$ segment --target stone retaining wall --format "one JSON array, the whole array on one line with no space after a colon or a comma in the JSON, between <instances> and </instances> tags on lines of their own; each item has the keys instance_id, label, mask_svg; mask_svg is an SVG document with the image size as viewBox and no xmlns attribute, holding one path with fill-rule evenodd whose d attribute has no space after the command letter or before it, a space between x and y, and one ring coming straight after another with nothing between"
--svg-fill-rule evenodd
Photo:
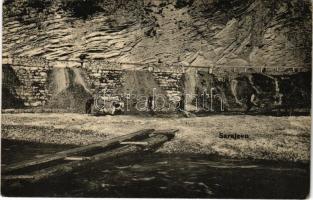
<instances>
[{"instance_id":1,"label":"stone retaining wall","mask_svg":"<svg viewBox=\"0 0 313 200\"><path fill-rule=\"evenodd\" d=\"M159 84L162 89L167 93L169 100L173 102L176 101L181 97L184 90L183 79L184 75L183 73L173 72L153 72L153 74L156 80Z\"/></svg>"},{"instance_id":2,"label":"stone retaining wall","mask_svg":"<svg viewBox=\"0 0 313 200\"><path fill-rule=\"evenodd\" d=\"M112 70L104 68L98 67L88 67L83 69L88 76L87 77L88 84L93 92L98 93L104 92L106 96L115 96L124 95L118 92L121 92L123 87L125 76L127 76L127 71L123 70ZM171 71L163 72L151 72L147 71L147 73L152 73L154 80L160 87L165 93L170 102L177 102L180 98L184 89L183 80L184 73L180 72L169 72Z\"/></svg>"},{"instance_id":3,"label":"stone retaining wall","mask_svg":"<svg viewBox=\"0 0 313 200\"><path fill-rule=\"evenodd\" d=\"M170 102L175 102L179 101L184 91L187 83L185 67L179 66L168 66L140 65L142 66L135 65L136 69L128 68L123 68L123 64L98 61L86 61L82 66L77 60L76 64L71 66L79 69L82 75L83 80L94 95L100 91L105 91L105 95L116 96L119 88L123 88L124 80L127 75L128 70L142 70L152 74L153 82L155 82L167 96ZM9 61L10 64L4 64L2 69L3 73L2 79L3 85L3 102L7 101L12 102L12 96L22 102L25 107L38 107L46 105L53 94L51 87L52 80L51 75L54 67L67 67L70 65L62 66L56 65L53 62L38 58L25 58L15 58ZM302 70L302 68L296 69L292 68L288 69L277 69L267 70L266 68L262 69L236 68L230 68L226 69L218 68L199 68L201 69L192 68L196 71L192 75L196 81L201 79L201 74L214 74L219 80L223 81L241 73L255 73L259 70L272 74L287 74L296 72ZM9 106L3 106L3 108L14 108L14 105L2 103ZM191 91L193 95L197 91Z\"/></svg>"},{"instance_id":4,"label":"stone retaining wall","mask_svg":"<svg viewBox=\"0 0 313 200\"><path fill-rule=\"evenodd\" d=\"M3 82L3 86L11 90L17 98L23 101L25 106L35 106L33 107L44 105L50 97L50 93L48 89L48 74L51 69L48 65L44 65L40 67L31 67L20 65L8 65L5 67L13 69L8 72L12 74L3 73L3 76L6 76L8 78L6 82ZM6 101L5 97L3 97L3 101Z\"/></svg>"},{"instance_id":5,"label":"stone retaining wall","mask_svg":"<svg viewBox=\"0 0 313 200\"><path fill-rule=\"evenodd\" d=\"M105 94L110 96L114 95L116 89L122 86L122 78L124 74L124 71L120 70L113 70L98 68L85 68L85 71L87 75L86 79L92 91L95 92L105 91Z\"/></svg>"},{"instance_id":6,"label":"stone retaining wall","mask_svg":"<svg viewBox=\"0 0 313 200\"><path fill-rule=\"evenodd\" d=\"M10 68L12 70L3 70L3 83L6 88L9 88L11 94L22 101L26 107L36 107L43 106L48 102L52 95L52 92L50 87L51 81L50 75L54 66L50 61L50 63L42 61L33 60L33 65L31 60L19 59L21 60L16 59L10 64L5 64L6 68ZM115 95L116 89L123 87L123 80L126 70L114 70L107 66L97 65L94 63L91 65L84 65L83 68L79 67L84 75L83 77L91 91L94 92L105 91L106 95ZM165 71L161 71L147 72L152 73L155 80L168 96L170 100L177 101L177 97L180 97L183 90L182 80L183 76L183 72L172 72L169 70ZM15 76L15 83L6 79L11 79ZM3 97L3 101L6 101L6 97Z\"/></svg>"}]
</instances>

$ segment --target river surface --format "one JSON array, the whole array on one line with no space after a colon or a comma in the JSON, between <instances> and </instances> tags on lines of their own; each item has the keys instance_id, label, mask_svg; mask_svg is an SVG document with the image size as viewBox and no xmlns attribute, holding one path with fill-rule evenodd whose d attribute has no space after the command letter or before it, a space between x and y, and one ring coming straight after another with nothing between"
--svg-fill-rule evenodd
<instances>
[{"instance_id":1,"label":"river surface","mask_svg":"<svg viewBox=\"0 0 313 200\"><path fill-rule=\"evenodd\" d=\"M9 196L38 196L61 197L174 197L178 198L182 197L187 198L305 198L309 190L309 164L246 160L238 160L195 154L169 154L151 153L149 154L128 156L112 161L103 161L84 169L77 170L69 174L58 177L54 177L32 185L25 185L19 184L8 186L2 184L2 195ZM72 146L43 144L6 140L2 140L2 166L5 165L42 156L74 147Z\"/></svg>"}]
</instances>

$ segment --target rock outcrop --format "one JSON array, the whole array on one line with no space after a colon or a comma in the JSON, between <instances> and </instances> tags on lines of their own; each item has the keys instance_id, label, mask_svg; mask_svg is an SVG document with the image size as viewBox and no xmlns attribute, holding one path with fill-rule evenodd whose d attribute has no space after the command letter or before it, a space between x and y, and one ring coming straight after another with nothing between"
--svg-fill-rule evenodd
<instances>
[{"instance_id":1,"label":"rock outcrop","mask_svg":"<svg viewBox=\"0 0 313 200\"><path fill-rule=\"evenodd\" d=\"M147 0L116 1L110 0L97 0L93 1L71 0L67 1L61 0L52 1L40 0L5 0L3 8L3 54L11 56L42 57L51 60L66 60L71 59L78 60L82 53L91 59L103 59L111 61L124 62L159 63L213 66L225 65L230 66L242 66L311 67L311 45L312 41L311 18L311 1L295 0L271 0L167 0L163 1Z\"/></svg>"}]
</instances>

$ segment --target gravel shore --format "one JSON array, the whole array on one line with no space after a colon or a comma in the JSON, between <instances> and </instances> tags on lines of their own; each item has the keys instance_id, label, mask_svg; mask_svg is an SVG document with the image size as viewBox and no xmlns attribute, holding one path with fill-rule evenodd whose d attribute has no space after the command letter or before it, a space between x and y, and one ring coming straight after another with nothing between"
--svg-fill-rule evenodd
<instances>
[{"instance_id":1,"label":"gravel shore","mask_svg":"<svg viewBox=\"0 0 313 200\"><path fill-rule=\"evenodd\" d=\"M291 117L253 116L243 115L229 116L217 115L204 117L184 118L164 118L133 116L103 116L99 117L80 114L40 113L20 113L18 114L2 114L2 138L11 139L32 141L45 143L66 144L84 145L109 139L114 137L149 128L160 129L180 129L174 139L164 144L158 151L165 153L192 153L211 154L235 158L240 158L308 162L310 158L310 147L311 117L307 116Z\"/></svg>"}]
</instances>

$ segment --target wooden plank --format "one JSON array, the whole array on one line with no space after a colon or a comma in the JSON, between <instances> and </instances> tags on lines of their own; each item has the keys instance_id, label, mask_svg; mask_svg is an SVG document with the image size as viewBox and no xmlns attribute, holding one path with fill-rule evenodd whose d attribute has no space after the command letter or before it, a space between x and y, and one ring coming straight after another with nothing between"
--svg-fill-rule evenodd
<instances>
[{"instance_id":1,"label":"wooden plank","mask_svg":"<svg viewBox=\"0 0 313 200\"><path fill-rule=\"evenodd\" d=\"M60 175L73 171L75 169L83 167L90 164L98 162L102 160L111 158L115 158L132 153L138 152L144 150L143 146L133 145L126 145L110 151L102 153L100 153L90 157L88 160L79 161L75 161L54 166L36 171L26 176L31 177L24 180L30 182L36 182L43 179L51 177L51 176ZM164 143L169 140L169 136L161 134L144 140L150 148L153 148ZM21 177L25 175L10 175L8 176L2 176L3 180L7 180L22 179Z\"/></svg>"},{"instance_id":2,"label":"wooden plank","mask_svg":"<svg viewBox=\"0 0 313 200\"><path fill-rule=\"evenodd\" d=\"M89 157L65 157L64 160L71 161L78 161L76 160L80 161L84 160L88 160L91 158Z\"/></svg>"},{"instance_id":3,"label":"wooden plank","mask_svg":"<svg viewBox=\"0 0 313 200\"><path fill-rule=\"evenodd\" d=\"M52 176L60 175L71 172L72 171L76 169L81 168L87 165L95 163L101 160L102 160L115 157L119 157L128 154L136 152L137 152L142 149L140 148L142 147L138 146L130 145L132 146L127 146L121 147L110 152L107 152L95 155L90 160L86 161L75 161L51 167L37 171L36 171L30 175L33 176L33 179L28 179L25 181L33 182L37 182L40 180L48 178Z\"/></svg>"},{"instance_id":4,"label":"wooden plank","mask_svg":"<svg viewBox=\"0 0 313 200\"><path fill-rule=\"evenodd\" d=\"M2 176L1 179L4 180L21 180L34 179L35 177L31 175L5 175L7 176Z\"/></svg>"},{"instance_id":5,"label":"wooden plank","mask_svg":"<svg viewBox=\"0 0 313 200\"><path fill-rule=\"evenodd\" d=\"M113 138L113 139L93 144L81 147L71 149L59 152L55 154L48 155L44 157L31 160L25 161L10 165L6 166L2 169L2 173L6 173L19 169L32 166L49 162L63 159L74 154L83 153L100 147L103 148L116 144L118 144L123 141L126 140L130 140L135 138L139 136L147 136L155 130L153 129L145 129L133 133Z\"/></svg>"},{"instance_id":6,"label":"wooden plank","mask_svg":"<svg viewBox=\"0 0 313 200\"><path fill-rule=\"evenodd\" d=\"M119 144L126 145L139 145L146 146L149 144L146 142L141 142L135 141L133 142L122 142Z\"/></svg>"}]
</instances>

